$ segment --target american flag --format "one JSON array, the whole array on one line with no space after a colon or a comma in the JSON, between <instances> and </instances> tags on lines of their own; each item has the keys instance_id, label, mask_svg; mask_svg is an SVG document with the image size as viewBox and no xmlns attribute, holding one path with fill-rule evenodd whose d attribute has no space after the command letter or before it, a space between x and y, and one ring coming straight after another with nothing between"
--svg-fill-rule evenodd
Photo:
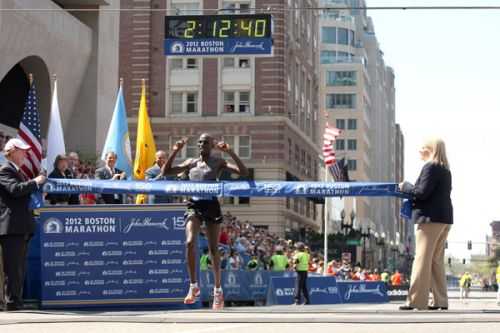
<instances>
[{"instance_id":1,"label":"american flag","mask_svg":"<svg viewBox=\"0 0 500 333\"><path fill-rule=\"evenodd\" d=\"M24 165L20 166L22 172L29 180L39 175L41 167L42 153L40 122L38 110L38 105L36 93L35 84L32 83L28 94L22 118L18 132L18 137L32 147L28 152Z\"/></svg>"},{"instance_id":2,"label":"american flag","mask_svg":"<svg viewBox=\"0 0 500 333\"><path fill-rule=\"evenodd\" d=\"M337 161L333 145L337 137L341 134L341 130L331 126L327 123L325 127L323 147L323 154L325 165L328 169L332 175L335 181L348 181L345 169L344 163L344 159Z\"/></svg>"}]
</instances>

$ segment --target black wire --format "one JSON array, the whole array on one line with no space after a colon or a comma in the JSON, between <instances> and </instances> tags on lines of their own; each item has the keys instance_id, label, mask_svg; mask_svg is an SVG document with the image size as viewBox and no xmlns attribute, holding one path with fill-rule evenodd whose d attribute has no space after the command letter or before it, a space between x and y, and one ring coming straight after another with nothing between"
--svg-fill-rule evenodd
<instances>
[{"instance_id":1,"label":"black wire","mask_svg":"<svg viewBox=\"0 0 500 333\"><path fill-rule=\"evenodd\" d=\"M338 7L300 7L280 8L276 7L258 8L248 8L244 11L249 11L273 13L279 13L287 11L303 11L307 10L322 11L347 10L500 10L500 6L364 6L350 6ZM4 8L0 8L0 12L55 12L63 10L69 12L179 12L224 12L229 13L234 12L234 9L181 9L183 10L168 8L170 9L148 8L118 8L114 9L100 8Z\"/></svg>"}]
</instances>

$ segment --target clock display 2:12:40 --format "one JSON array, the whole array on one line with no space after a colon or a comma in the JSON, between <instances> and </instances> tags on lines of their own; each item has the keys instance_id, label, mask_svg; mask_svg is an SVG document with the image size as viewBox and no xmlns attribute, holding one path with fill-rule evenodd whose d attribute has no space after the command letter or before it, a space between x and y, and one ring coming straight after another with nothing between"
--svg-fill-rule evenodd
<instances>
[{"instance_id":1,"label":"clock display 2:12:40","mask_svg":"<svg viewBox=\"0 0 500 333\"><path fill-rule=\"evenodd\" d=\"M197 20L187 20L183 35L183 37L188 39L193 38L237 38L241 37L254 38L270 37L270 26L267 19L261 18L254 19L250 18L236 18L234 19L219 19L199 21Z\"/></svg>"}]
</instances>

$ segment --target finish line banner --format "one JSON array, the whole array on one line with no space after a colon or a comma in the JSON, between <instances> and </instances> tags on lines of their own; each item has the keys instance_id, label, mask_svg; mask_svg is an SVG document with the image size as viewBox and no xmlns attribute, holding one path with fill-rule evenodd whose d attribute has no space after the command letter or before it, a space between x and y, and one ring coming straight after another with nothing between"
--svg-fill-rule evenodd
<instances>
[{"instance_id":1,"label":"finish line banner","mask_svg":"<svg viewBox=\"0 0 500 333\"><path fill-rule=\"evenodd\" d=\"M49 179L43 188L43 192L50 193L71 194L84 193L125 194L178 195L210 197L332 197L355 196L383 196L409 198L406 194L400 192L396 183L330 182L306 182L284 181L232 181L210 182L175 181L159 181L153 182L131 181L90 180L84 179Z\"/></svg>"}]
</instances>

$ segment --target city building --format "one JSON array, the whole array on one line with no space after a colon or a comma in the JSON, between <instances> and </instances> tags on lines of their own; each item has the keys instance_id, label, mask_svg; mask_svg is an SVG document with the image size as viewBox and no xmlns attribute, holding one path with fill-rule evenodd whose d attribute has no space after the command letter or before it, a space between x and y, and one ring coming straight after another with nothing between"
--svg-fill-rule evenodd
<instances>
[{"instance_id":1,"label":"city building","mask_svg":"<svg viewBox=\"0 0 500 333\"><path fill-rule=\"evenodd\" d=\"M289 7L314 7L318 5L315 0L278 1L274 0L121 0L121 9L131 9L122 13L120 27L120 76L124 78L126 101L130 119L130 132L134 134L139 101L141 79L147 79L149 111L157 147L167 150L181 137L188 137L188 143L179 158L197 157L197 137L204 132L211 133L216 139L228 142L251 170L251 178L258 180L317 180L320 161L318 85L318 17L313 10L281 10ZM197 58L168 58L164 56L164 18L166 10L171 15L181 14L250 13L254 7L259 13L273 7L273 24L274 54L270 57L241 56L237 57ZM300 198L225 198L223 210L229 211L243 221L247 220L280 235L292 230L319 229L322 219L320 207L312 200Z\"/></svg>"},{"instance_id":2,"label":"city building","mask_svg":"<svg viewBox=\"0 0 500 333\"><path fill-rule=\"evenodd\" d=\"M47 136L52 88L52 76L57 74L59 102L67 149L75 150L95 156L95 152L102 147L113 110L118 84L118 46L119 12L101 13L98 8L119 9L119 0L5 0L0 2L0 69L0 123L10 136L16 133L21 119L29 87L28 74L33 74L38 94L43 139ZM86 11L71 11L67 9L85 9Z\"/></svg>"},{"instance_id":3,"label":"city building","mask_svg":"<svg viewBox=\"0 0 500 333\"><path fill-rule=\"evenodd\" d=\"M385 64L383 54L375 34L374 23L362 7L366 7L365 0L322 0L321 5L332 9L322 11L320 21L320 110L324 110L323 128L326 122L342 130L342 134L337 138L336 145L337 159L344 159L348 166L351 180L360 181L396 182L403 181L404 149L404 137L400 127L395 121L395 75L393 69ZM354 227L366 233L372 232L366 253L368 263L372 265L386 256L376 245L375 234L386 236L383 241L387 244L392 243L391 249L399 252L398 256L407 254L412 242L412 232L399 217L400 199L363 197L344 201L344 209L348 216L351 211L355 213Z\"/></svg>"},{"instance_id":4,"label":"city building","mask_svg":"<svg viewBox=\"0 0 500 333\"><path fill-rule=\"evenodd\" d=\"M500 247L500 221L493 221L490 223L491 229L491 237L489 236L486 237L486 255L489 257L493 257L497 254L496 253Z\"/></svg>"}]
</instances>

